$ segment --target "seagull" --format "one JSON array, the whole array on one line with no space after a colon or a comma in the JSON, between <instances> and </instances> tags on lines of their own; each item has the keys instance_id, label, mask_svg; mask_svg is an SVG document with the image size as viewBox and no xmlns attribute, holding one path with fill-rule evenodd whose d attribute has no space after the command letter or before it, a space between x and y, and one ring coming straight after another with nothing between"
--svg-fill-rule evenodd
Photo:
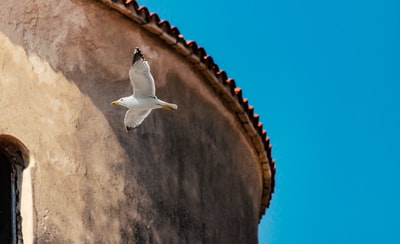
<instances>
[{"instance_id":1,"label":"seagull","mask_svg":"<svg viewBox=\"0 0 400 244\"><path fill-rule=\"evenodd\" d=\"M133 87L133 95L126 97L124 97L112 102L113 105L119 105L128 108L128 110L125 115L124 124L127 131L133 130L139 126L150 113L154 109L160 108L166 110L170 110L177 109L177 105L163 101L157 98L155 94L155 86L153 77L150 71L150 67L148 63L144 58L139 48L136 48L134 52L132 64L129 73L130 80Z\"/></svg>"}]
</instances>

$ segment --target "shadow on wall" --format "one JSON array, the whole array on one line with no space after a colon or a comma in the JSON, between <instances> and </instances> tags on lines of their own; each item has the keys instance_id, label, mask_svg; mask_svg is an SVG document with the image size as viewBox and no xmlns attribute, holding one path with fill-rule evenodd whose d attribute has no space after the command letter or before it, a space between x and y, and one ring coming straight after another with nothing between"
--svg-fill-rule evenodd
<instances>
[{"instance_id":1,"label":"shadow on wall","mask_svg":"<svg viewBox=\"0 0 400 244\"><path fill-rule=\"evenodd\" d=\"M205 100L197 91L185 86L178 73L171 71L165 75L168 88L157 89L157 94L162 99L178 104L178 111L154 110L139 128L127 134L122 122L127 109L113 106L109 103L119 97L131 94L130 82L127 78L130 62L126 62L124 71L126 79L115 82L113 77L106 73L85 73L79 69L65 73L69 80L73 80L80 90L89 97L94 105L103 113L119 142L131 161L122 165L124 176L124 192L126 199L119 203L120 209L134 209L121 219L121 238L145 242L162 242L165 238L174 242L196 240L225 243L235 240L251 243L257 243L257 234L259 210L249 199L253 199L255 189L249 189L249 182L258 182L258 173L251 174L252 169L257 170L254 166L247 167L245 162L252 161L247 158L248 152L242 148L238 131L232 131L232 125L214 105ZM86 201L86 209L93 209L92 202ZM93 59L93 70L99 66ZM110 172L117 166L110 164ZM247 218L246 225L239 225ZM220 205L220 210L214 207ZM254 237L247 234L254 233Z\"/></svg>"},{"instance_id":2,"label":"shadow on wall","mask_svg":"<svg viewBox=\"0 0 400 244\"><path fill-rule=\"evenodd\" d=\"M178 111L170 111L154 110L139 128L127 134L122 123L126 110L110 106L109 102L113 99L114 93L124 94L130 85L128 80L113 83L108 81L98 82L95 90L86 85L77 83L83 93L87 94L104 114L123 148L131 160L124 165L125 183L124 192L129 202L121 202L119 206L134 208L140 217L127 213L125 218L121 218L121 234L124 238L141 242L161 242L167 236L174 242L195 240L225 243L234 240L252 243L257 243L259 206L254 206L252 200L258 193L249 182L258 182L258 174L254 166L247 167L246 162L252 162L243 148L237 131L232 131L232 125L214 106L203 99L196 91L184 86L178 74L171 72L165 75L169 88L158 90L159 97L178 104ZM133 176L138 185L131 184ZM115 92L107 95L106 92L111 90ZM239 224L245 220L245 225ZM254 237L247 234L254 233Z\"/></svg>"}]
</instances>

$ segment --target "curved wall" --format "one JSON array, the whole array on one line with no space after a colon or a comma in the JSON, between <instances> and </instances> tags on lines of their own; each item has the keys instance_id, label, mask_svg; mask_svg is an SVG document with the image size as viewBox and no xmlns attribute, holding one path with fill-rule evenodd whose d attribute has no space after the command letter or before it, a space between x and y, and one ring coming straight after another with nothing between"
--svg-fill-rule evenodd
<instances>
[{"instance_id":1,"label":"curved wall","mask_svg":"<svg viewBox=\"0 0 400 244\"><path fill-rule=\"evenodd\" d=\"M0 15L0 110L5 116L0 116L0 133L11 134L22 140L29 149L35 164L30 170L32 182L33 221L33 236L37 243L83 242L99 243L165 243L208 242L217 243L256 243L262 188L262 181L255 153L240 129L236 118L222 103L205 78L186 60L140 26L96 1L65 0L54 3L42 0L0 3L0 7L7 13ZM141 48L151 67L156 83L158 98L178 104L178 111L153 111L140 127L131 133L126 133L123 124L125 109L111 106L110 102L132 92L127 75L133 51L136 46Z\"/></svg>"}]
</instances>

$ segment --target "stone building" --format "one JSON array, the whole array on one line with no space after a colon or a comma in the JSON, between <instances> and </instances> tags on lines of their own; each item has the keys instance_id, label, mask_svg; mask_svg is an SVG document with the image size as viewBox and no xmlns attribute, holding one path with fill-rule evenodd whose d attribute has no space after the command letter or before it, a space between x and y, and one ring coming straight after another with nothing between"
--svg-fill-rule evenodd
<instances>
[{"instance_id":1,"label":"stone building","mask_svg":"<svg viewBox=\"0 0 400 244\"><path fill-rule=\"evenodd\" d=\"M269 203L274 186L274 167L269 140L253 109L232 80L214 62L205 50L192 41L186 41L177 29L131 0L128 4L120 0L68 0L58 1L36 0L0 1L0 228L0 242L23 243L257 243L258 223ZM123 127L124 108L111 106L110 102L132 92L128 76L133 50L139 46L149 62L155 79L158 97L179 105L177 111L153 111L137 130L127 133Z\"/></svg>"}]
</instances>

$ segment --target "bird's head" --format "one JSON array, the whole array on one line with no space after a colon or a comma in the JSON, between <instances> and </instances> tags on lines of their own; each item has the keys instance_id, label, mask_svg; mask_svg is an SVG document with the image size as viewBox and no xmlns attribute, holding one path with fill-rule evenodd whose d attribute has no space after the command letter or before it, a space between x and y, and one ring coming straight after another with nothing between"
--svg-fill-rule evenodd
<instances>
[{"instance_id":1,"label":"bird's head","mask_svg":"<svg viewBox=\"0 0 400 244\"><path fill-rule=\"evenodd\" d=\"M117 100L112 102L111 104L114 105L118 105L126 107L128 107L128 99L129 101L128 97L123 97L125 98L121 98Z\"/></svg>"}]
</instances>

